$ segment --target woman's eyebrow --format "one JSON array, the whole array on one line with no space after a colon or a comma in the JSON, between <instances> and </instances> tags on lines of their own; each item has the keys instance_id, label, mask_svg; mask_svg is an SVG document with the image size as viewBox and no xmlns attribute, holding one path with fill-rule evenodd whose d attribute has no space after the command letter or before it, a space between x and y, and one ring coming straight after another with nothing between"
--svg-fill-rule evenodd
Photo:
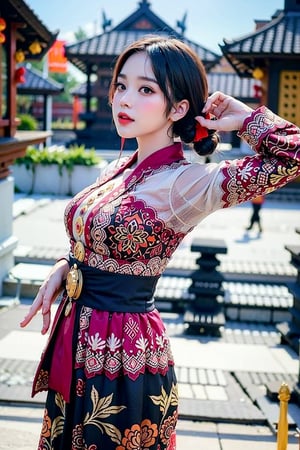
<instances>
[{"instance_id":1,"label":"woman's eyebrow","mask_svg":"<svg viewBox=\"0 0 300 450\"><path fill-rule=\"evenodd\" d=\"M154 79L150 77L144 76L138 76L137 78L142 81L146 81L151 82L158 84L158 82ZM119 77L123 79L127 79L127 76L125 74L119 73L118 77Z\"/></svg>"}]
</instances>

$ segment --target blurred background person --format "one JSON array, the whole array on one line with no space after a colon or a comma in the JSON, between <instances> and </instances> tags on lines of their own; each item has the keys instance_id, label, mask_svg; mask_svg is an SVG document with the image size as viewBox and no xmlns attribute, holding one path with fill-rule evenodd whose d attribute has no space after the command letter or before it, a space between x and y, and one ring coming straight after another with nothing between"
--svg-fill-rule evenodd
<instances>
[{"instance_id":1,"label":"blurred background person","mask_svg":"<svg viewBox=\"0 0 300 450\"><path fill-rule=\"evenodd\" d=\"M252 214L250 218L250 223L246 230L252 230L254 223L255 225L256 223L260 233L263 231L261 223L260 212L263 204L265 200L265 196L261 195L251 200L252 208Z\"/></svg>"}]
</instances>

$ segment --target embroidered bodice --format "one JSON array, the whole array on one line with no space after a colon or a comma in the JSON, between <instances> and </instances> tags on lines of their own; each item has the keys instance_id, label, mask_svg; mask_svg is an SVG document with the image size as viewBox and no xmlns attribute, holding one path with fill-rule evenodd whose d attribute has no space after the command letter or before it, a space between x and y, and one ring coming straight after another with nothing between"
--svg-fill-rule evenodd
<instances>
[{"instance_id":1,"label":"embroidered bodice","mask_svg":"<svg viewBox=\"0 0 300 450\"><path fill-rule=\"evenodd\" d=\"M114 272L147 276L161 274L178 246L186 234L194 228L202 219L215 210L247 201L259 195L268 193L295 178L300 171L300 135L297 127L278 117L262 106L247 119L240 134L257 153L242 159L205 164L188 162L184 156L181 144L176 143L169 147L158 150L134 168L137 157L136 153L116 164L111 164L104 175L94 184L78 194L67 206L65 217L66 228L73 248L75 242L80 241L85 245L85 263L100 269Z\"/></svg>"}]
</instances>

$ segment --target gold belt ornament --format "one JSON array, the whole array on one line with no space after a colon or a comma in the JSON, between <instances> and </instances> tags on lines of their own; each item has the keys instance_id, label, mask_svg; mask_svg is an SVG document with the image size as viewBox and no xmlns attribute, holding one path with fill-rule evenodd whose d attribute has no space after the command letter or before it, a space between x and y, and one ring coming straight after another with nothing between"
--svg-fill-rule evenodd
<instances>
[{"instance_id":1,"label":"gold belt ornament","mask_svg":"<svg viewBox=\"0 0 300 450\"><path fill-rule=\"evenodd\" d=\"M85 254L85 250L84 246L82 242L79 241L75 243L74 250L74 256L78 261L83 262L84 260Z\"/></svg>"},{"instance_id":2,"label":"gold belt ornament","mask_svg":"<svg viewBox=\"0 0 300 450\"><path fill-rule=\"evenodd\" d=\"M76 262L70 269L67 276L66 283L66 289L68 296L68 302L65 309L65 316L68 316L71 310L72 304L72 300L77 300L81 293L83 285L83 278L81 270L78 267ZM84 245L80 242L76 242L74 249L74 255L76 259L80 262L84 261L85 252Z\"/></svg>"}]
</instances>

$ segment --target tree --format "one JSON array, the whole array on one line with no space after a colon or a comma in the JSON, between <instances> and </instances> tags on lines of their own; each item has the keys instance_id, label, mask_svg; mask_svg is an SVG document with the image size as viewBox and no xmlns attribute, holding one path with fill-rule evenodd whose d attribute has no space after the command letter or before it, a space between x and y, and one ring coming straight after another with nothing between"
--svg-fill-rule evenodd
<instances>
[{"instance_id":1,"label":"tree","mask_svg":"<svg viewBox=\"0 0 300 450\"><path fill-rule=\"evenodd\" d=\"M85 30L83 28L79 27L77 31L74 32L74 36L76 41L80 41L85 39L87 38L87 34Z\"/></svg>"}]
</instances>

